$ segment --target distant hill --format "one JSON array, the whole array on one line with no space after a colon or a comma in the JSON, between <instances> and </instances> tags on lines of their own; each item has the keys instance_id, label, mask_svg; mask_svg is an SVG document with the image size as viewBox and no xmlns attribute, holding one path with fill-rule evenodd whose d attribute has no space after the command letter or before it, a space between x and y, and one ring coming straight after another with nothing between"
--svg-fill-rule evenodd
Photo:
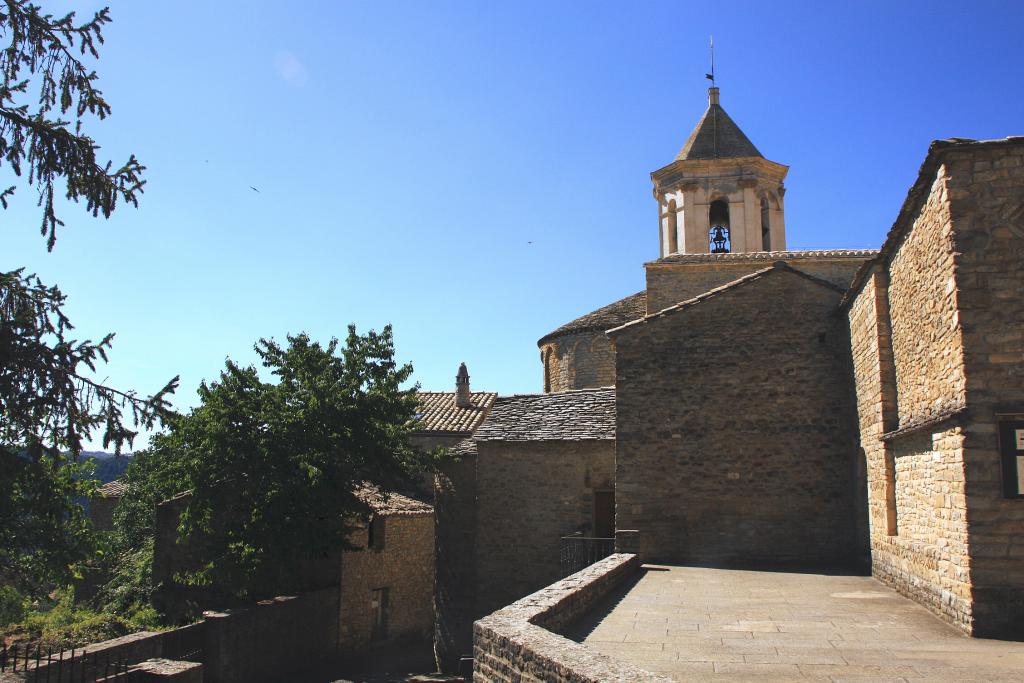
<instances>
[{"instance_id":1,"label":"distant hill","mask_svg":"<svg viewBox=\"0 0 1024 683\"><path fill-rule=\"evenodd\" d=\"M81 455L83 460L92 459L96 464L95 472L93 476L104 484L120 477L127 468L131 461L132 454L124 454L117 456L111 453L99 451L83 451Z\"/></svg>"}]
</instances>

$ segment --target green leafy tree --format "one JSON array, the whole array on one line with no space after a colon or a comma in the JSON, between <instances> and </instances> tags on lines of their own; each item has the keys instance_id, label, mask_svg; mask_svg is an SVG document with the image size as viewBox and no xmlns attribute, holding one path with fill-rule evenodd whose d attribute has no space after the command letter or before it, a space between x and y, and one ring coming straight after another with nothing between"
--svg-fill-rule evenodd
<instances>
[{"instance_id":1,"label":"green leafy tree","mask_svg":"<svg viewBox=\"0 0 1024 683\"><path fill-rule=\"evenodd\" d=\"M106 362L112 334L96 342L70 339L72 326L62 311L64 294L20 270L0 271L0 491L0 583L17 585L33 596L47 591L55 582L65 581L93 551L88 524L79 501L92 490L88 466L76 461L84 443L102 429L103 444L118 451L136 435L132 427L149 426L166 410L165 395L174 389L176 378L150 399L114 389L91 378L98 362ZM55 209L60 198L82 204L91 215L109 217L121 201L135 205L143 188L142 166L134 156L119 166L99 160L97 143L85 133L86 120L106 118L112 110L97 86L97 75L85 62L97 58L103 27L111 20L105 8L83 23L76 23L74 12L57 18L24 0L7 0L0 4L0 167L15 183L0 190L0 206L7 210L20 184L34 190L43 215L40 228L49 250L54 248L58 227L64 226Z\"/></svg>"},{"instance_id":2,"label":"green leafy tree","mask_svg":"<svg viewBox=\"0 0 1024 683\"><path fill-rule=\"evenodd\" d=\"M17 271L0 274L0 486L6 495L0 496L0 581L13 583L34 596L47 591L55 583L68 580L76 565L90 557L92 542L89 525L80 500L93 492L92 464L77 462L84 442L101 431L103 445L118 450L131 443L136 433L127 424L154 429L159 418L170 412L165 397L176 387L177 377L151 398L116 390L90 378L100 361L106 361L112 334L97 342L70 339L73 326L61 310L66 297L55 287L47 287L36 278Z\"/></svg>"},{"instance_id":3,"label":"green leafy tree","mask_svg":"<svg viewBox=\"0 0 1024 683\"><path fill-rule=\"evenodd\" d=\"M368 484L386 491L408 487L413 476L431 466L433 455L416 450L409 441L417 407L416 388L402 389L413 368L395 363L391 328L360 335L351 326L343 347L334 338L324 347L304 335L288 336L287 346L263 339L254 347L276 382L263 381L256 367L242 367L229 360L217 381L199 387L200 405L186 415L170 420L168 430L154 437L148 450L136 455L128 474L129 490L117 513L125 549L136 547L152 532L153 504L174 493L187 491L191 494L178 530L196 562L186 581L228 589L236 596L255 597L268 592L296 589L307 564L346 547L347 522L369 512L364 498L357 494Z\"/></svg>"}]
</instances>

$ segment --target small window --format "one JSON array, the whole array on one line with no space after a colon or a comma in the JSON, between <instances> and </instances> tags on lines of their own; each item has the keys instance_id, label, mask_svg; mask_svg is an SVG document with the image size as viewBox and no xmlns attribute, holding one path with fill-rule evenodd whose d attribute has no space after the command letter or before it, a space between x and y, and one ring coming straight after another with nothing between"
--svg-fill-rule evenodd
<instances>
[{"instance_id":1,"label":"small window","mask_svg":"<svg viewBox=\"0 0 1024 683\"><path fill-rule=\"evenodd\" d=\"M999 423L999 438L1002 463L1003 483L1003 493L1006 498L1024 498L1024 416L1015 416L1011 418L1002 418Z\"/></svg>"},{"instance_id":2,"label":"small window","mask_svg":"<svg viewBox=\"0 0 1024 683\"><path fill-rule=\"evenodd\" d=\"M372 627L371 640L385 640L388 636L389 589L386 587L371 589L371 596L370 605L372 621Z\"/></svg>"},{"instance_id":3,"label":"small window","mask_svg":"<svg viewBox=\"0 0 1024 683\"><path fill-rule=\"evenodd\" d=\"M376 551L382 551L385 546L385 537L386 533L385 518L378 515L373 515L368 525L368 531L367 548Z\"/></svg>"}]
</instances>

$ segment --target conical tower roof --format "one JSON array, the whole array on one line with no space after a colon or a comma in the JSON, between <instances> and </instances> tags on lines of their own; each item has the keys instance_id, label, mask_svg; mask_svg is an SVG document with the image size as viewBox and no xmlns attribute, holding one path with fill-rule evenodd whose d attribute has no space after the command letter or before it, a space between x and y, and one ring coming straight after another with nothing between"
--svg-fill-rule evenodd
<instances>
[{"instance_id":1,"label":"conical tower roof","mask_svg":"<svg viewBox=\"0 0 1024 683\"><path fill-rule=\"evenodd\" d=\"M764 157L719 104L719 89L713 86L709 91L709 106L677 156L674 160L700 160L741 157Z\"/></svg>"}]
</instances>

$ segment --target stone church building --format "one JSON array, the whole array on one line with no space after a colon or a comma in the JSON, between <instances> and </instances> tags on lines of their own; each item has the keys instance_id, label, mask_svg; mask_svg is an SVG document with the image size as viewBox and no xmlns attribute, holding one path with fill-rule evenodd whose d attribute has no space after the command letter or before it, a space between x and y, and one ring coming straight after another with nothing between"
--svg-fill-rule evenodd
<instances>
[{"instance_id":1,"label":"stone church building","mask_svg":"<svg viewBox=\"0 0 1024 683\"><path fill-rule=\"evenodd\" d=\"M559 547L563 536L615 537L619 550L638 553L644 562L739 567L854 568L871 573L971 635L1024 635L1024 137L985 141L955 139L934 142L880 250L788 251L785 226L785 165L766 159L726 113L713 86L706 112L672 162L651 174L659 210L659 259L644 264L647 288L569 322L539 339L543 392L533 395L487 397L486 416L452 448L460 458L437 477L436 651L448 666L471 651L471 622L560 578Z\"/></svg>"}]
</instances>

